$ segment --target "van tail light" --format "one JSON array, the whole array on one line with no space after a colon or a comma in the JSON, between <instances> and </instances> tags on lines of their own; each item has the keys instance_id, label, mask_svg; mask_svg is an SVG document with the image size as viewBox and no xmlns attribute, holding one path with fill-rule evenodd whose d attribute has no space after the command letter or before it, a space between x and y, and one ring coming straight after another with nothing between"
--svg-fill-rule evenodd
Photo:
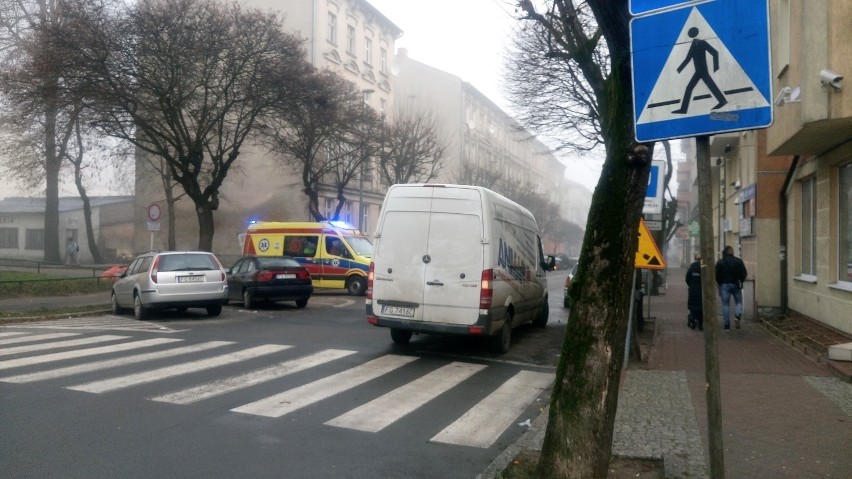
<instances>
[{"instance_id":1,"label":"van tail light","mask_svg":"<svg viewBox=\"0 0 852 479\"><path fill-rule=\"evenodd\" d=\"M153 264L151 269L151 273L150 276L153 283L157 283L158 281L157 277L160 259L160 256L156 256Z\"/></svg>"},{"instance_id":2,"label":"van tail light","mask_svg":"<svg viewBox=\"0 0 852 479\"><path fill-rule=\"evenodd\" d=\"M266 270L262 270L256 273L255 280L257 282L269 282L273 280L275 273L271 271Z\"/></svg>"},{"instance_id":3,"label":"van tail light","mask_svg":"<svg viewBox=\"0 0 852 479\"><path fill-rule=\"evenodd\" d=\"M366 299L368 300L372 300L373 289L374 275L374 264L372 261L370 264L368 276L367 280L367 284Z\"/></svg>"},{"instance_id":4,"label":"van tail light","mask_svg":"<svg viewBox=\"0 0 852 479\"><path fill-rule=\"evenodd\" d=\"M493 297L493 269L482 270L479 309L490 309Z\"/></svg>"}]
</instances>

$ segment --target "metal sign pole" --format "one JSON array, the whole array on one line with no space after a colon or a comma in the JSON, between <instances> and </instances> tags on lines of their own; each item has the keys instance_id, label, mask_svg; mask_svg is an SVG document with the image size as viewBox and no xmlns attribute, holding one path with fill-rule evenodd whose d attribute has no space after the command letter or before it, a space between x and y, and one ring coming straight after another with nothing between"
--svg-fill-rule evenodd
<instances>
[{"instance_id":1,"label":"metal sign pole","mask_svg":"<svg viewBox=\"0 0 852 479\"><path fill-rule=\"evenodd\" d=\"M697 136L696 141L696 154L699 195L699 206L702 294L704 325L706 392L709 452L710 456L710 476L715 479L724 478L724 452L722 428L719 355L718 346L719 324L716 315L716 289L714 259L711 176L709 136Z\"/></svg>"}]
</instances>

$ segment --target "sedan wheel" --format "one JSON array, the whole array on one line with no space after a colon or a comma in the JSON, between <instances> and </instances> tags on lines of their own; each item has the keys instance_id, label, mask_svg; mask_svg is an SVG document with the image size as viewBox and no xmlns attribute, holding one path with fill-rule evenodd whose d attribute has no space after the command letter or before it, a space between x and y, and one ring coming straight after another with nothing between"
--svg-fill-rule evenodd
<instances>
[{"instance_id":1,"label":"sedan wheel","mask_svg":"<svg viewBox=\"0 0 852 479\"><path fill-rule=\"evenodd\" d=\"M300 308L305 308L308 302L308 298L304 298L296 300L296 307L302 309Z\"/></svg>"},{"instance_id":2,"label":"sedan wheel","mask_svg":"<svg viewBox=\"0 0 852 479\"><path fill-rule=\"evenodd\" d=\"M215 317L220 315L222 310L222 305L215 305L213 306L208 306L206 309L209 317Z\"/></svg>"},{"instance_id":3,"label":"sedan wheel","mask_svg":"<svg viewBox=\"0 0 852 479\"><path fill-rule=\"evenodd\" d=\"M256 307L256 303L252 295L248 289L243 292L243 305L245 309L253 309Z\"/></svg>"}]
</instances>

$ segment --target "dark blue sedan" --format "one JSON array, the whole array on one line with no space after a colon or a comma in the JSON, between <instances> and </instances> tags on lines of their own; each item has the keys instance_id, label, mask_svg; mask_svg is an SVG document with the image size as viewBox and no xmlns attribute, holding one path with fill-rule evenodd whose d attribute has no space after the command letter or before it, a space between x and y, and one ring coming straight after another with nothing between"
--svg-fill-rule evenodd
<instances>
[{"instance_id":1,"label":"dark blue sedan","mask_svg":"<svg viewBox=\"0 0 852 479\"><path fill-rule=\"evenodd\" d=\"M296 308L304 308L313 292L312 280L309 271L294 259L287 257L261 256L250 255L239 259L228 272L227 277L229 289L229 299L242 303L246 309L255 309L260 302L295 301Z\"/></svg>"}]
</instances>

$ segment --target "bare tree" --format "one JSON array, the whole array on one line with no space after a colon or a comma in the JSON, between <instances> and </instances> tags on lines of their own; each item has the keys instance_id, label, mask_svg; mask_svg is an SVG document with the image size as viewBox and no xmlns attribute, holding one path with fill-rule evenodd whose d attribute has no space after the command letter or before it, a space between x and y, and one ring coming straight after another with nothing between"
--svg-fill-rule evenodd
<instances>
[{"instance_id":1,"label":"bare tree","mask_svg":"<svg viewBox=\"0 0 852 479\"><path fill-rule=\"evenodd\" d=\"M518 4L526 27L526 37L534 40L516 59L525 63L512 66L526 73L517 80L540 84L526 89L514 81L516 105L546 108L553 103L555 109L541 120L553 119L551 126L574 132L571 142L585 141L571 146L585 150L602 143L606 152L606 159L592 201L580 258L580 273L572 284L577 300L571 310L551 401L549 420L537 472L538 477L559 478L606 477L610 456L634 264L638 238L636 234L647 185L652 145L636 143L633 132L628 0L545 0L538 2L520 0Z\"/></svg>"},{"instance_id":2,"label":"bare tree","mask_svg":"<svg viewBox=\"0 0 852 479\"><path fill-rule=\"evenodd\" d=\"M219 191L243 144L253 131L259 117L278 101L291 94L294 80L304 75L308 68L299 38L283 33L281 22L275 15L209 0L142 0L128 5L102 4L95 0L67 0L70 19L56 30L54 38L67 49L65 69L100 117L95 124L105 134L131 142L143 153L163 159L172 178L194 203L199 226L199 249L211 250L214 231L213 212L219 207Z\"/></svg>"},{"instance_id":3,"label":"bare tree","mask_svg":"<svg viewBox=\"0 0 852 479\"><path fill-rule=\"evenodd\" d=\"M347 107L347 118L338 141L338 145L342 150L331 176L336 192L337 203L333 219L340 219L340 213L347 201L346 190L351 182L362 175L368 175L370 171L370 160L380 152L380 141L383 124L382 120L371 107L364 102L357 102ZM362 218L357 222L360 226Z\"/></svg>"},{"instance_id":4,"label":"bare tree","mask_svg":"<svg viewBox=\"0 0 852 479\"><path fill-rule=\"evenodd\" d=\"M379 173L382 179L389 184L427 182L437 177L442 168L446 144L443 140L437 121L430 109L400 109L390 121L383 136L382 147L379 156Z\"/></svg>"},{"instance_id":5,"label":"bare tree","mask_svg":"<svg viewBox=\"0 0 852 479\"><path fill-rule=\"evenodd\" d=\"M308 198L308 212L317 222L326 219L319 207L319 197L323 186L338 170L339 164L347 155L345 137L351 126L348 121L356 121L363 109L363 96L351 83L330 70L322 70L305 77L293 94L279 102L275 107L272 114L265 118L262 130L267 143L284 165L294 166L301 171L303 191ZM350 181L341 175L340 181Z\"/></svg>"},{"instance_id":6,"label":"bare tree","mask_svg":"<svg viewBox=\"0 0 852 479\"><path fill-rule=\"evenodd\" d=\"M502 175L498 169L485 166L481 166L468 162L463 162L458 171L453 174L453 180L457 183L485 187L493 190L497 184L501 181Z\"/></svg>"},{"instance_id":7,"label":"bare tree","mask_svg":"<svg viewBox=\"0 0 852 479\"><path fill-rule=\"evenodd\" d=\"M64 105L62 82L62 72L55 48L46 32L55 25L62 21L63 8L55 2L31 0L0 0L0 62L3 72L0 76L0 91L4 94L11 109L9 113L17 118L3 120L5 124L18 123L18 131L26 132L28 140L33 140L32 147L13 154L12 160L19 165L23 162L30 165L32 169L26 170L12 167L11 170L34 176L23 179L29 184L43 186L45 194L44 236L44 257L46 261L61 262L59 231L59 180L63 157L57 152L57 143L62 141L60 135L74 131L59 125ZM19 120L33 125L20 125Z\"/></svg>"}]
</instances>

